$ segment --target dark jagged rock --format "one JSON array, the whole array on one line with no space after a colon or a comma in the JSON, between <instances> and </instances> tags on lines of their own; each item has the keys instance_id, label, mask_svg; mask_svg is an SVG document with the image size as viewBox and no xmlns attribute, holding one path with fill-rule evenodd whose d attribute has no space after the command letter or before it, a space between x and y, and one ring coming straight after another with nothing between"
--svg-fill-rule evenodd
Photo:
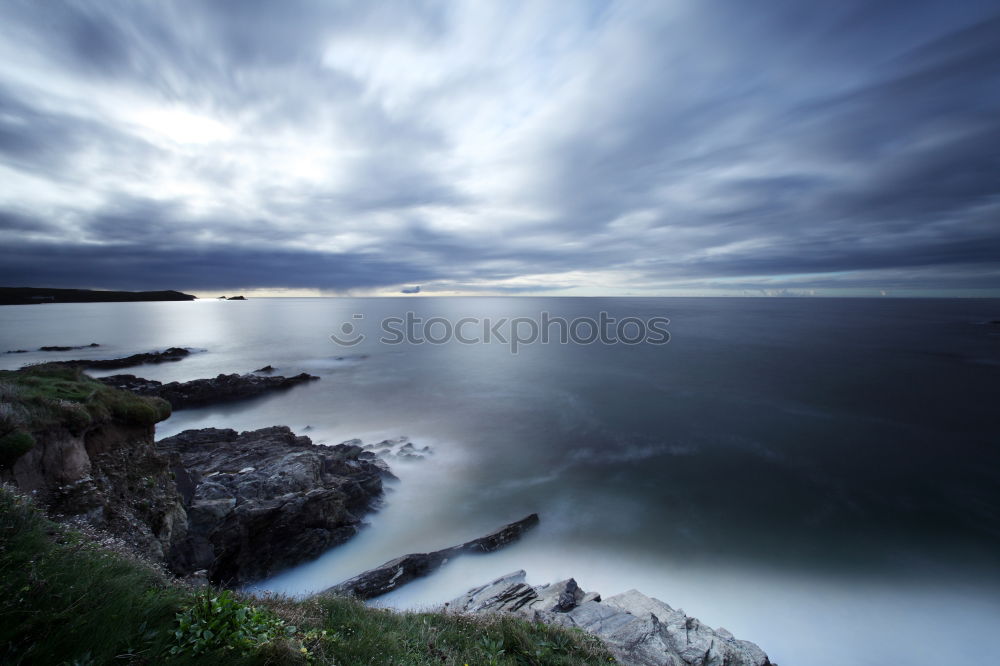
<instances>
[{"instance_id":1,"label":"dark jagged rock","mask_svg":"<svg viewBox=\"0 0 1000 666\"><path fill-rule=\"evenodd\" d=\"M168 401L174 409L181 409L235 401L256 397L265 393L288 389L299 384L320 379L316 376L303 373L292 377L277 376L265 377L252 374L221 374L214 378L199 379L186 382L173 382L165 384L128 374L114 375L100 379L104 384L143 395L160 397Z\"/></svg>"},{"instance_id":2,"label":"dark jagged rock","mask_svg":"<svg viewBox=\"0 0 1000 666\"><path fill-rule=\"evenodd\" d=\"M9 350L4 353L8 354L15 354L28 353L28 350L24 349L19 349L15 350Z\"/></svg>"},{"instance_id":3,"label":"dark jagged rock","mask_svg":"<svg viewBox=\"0 0 1000 666\"><path fill-rule=\"evenodd\" d=\"M170 567L181 575L205 569L214 583L236 584L258 579L318 555L353 536L360 527L362 516L377 504L382 494L382 472L375 464L359 458L360 447L315 445L308 437L296 436L288 427L279 426L248 432L214 429L189 430L157 442L157 448L177 460L175 473L188 516L187 539L170 553Z\"/></svg>"},{"instance_id":4,"label":"dark jagged rock","mask_svg":"<svg viewBox=\"0 0 1000 666\"><path fill-rule=\"evenodd\" d=\"M91 343L87 345L71 346L43 346L38 349L38 351L49 352L61 352L82 349L99 347L99 343Z\"/></svg>"},{"instance_id":5,"label":"dark jagged rock","mask_svg":"<svg viewBox=\"0 0 1000 666\"><path fill-rule=\"evenodd\" d=\"M52 363L59 365L93 369L117 369L148 364L158 364L166 362L175 362L187 357L192 352L188 349L173 347L160 352L141 353L118 359L88 359L61 361L56 361Z\"/></svg>"},{"instance_id":6,"label":"dark jagged rock","mask_svg":"<svg viewBox=\"0 0 1000 666\"><path fill-rule=\"evenodd\" d=\"M511 613L536 622L579 629L599 637L620 663L626 666L774 666L762 649L753 643L737 639L724 628L714 629L659 600L633 590L603 600L599 594L584 592L572 578L557 583L532 587L525 582L526 575L523 570L502 577L470 591L445 605L442 610L466 613Z\"/></svg>"},{"instance_id":7,"label":"dark jagged rock","mask_svg":"<svg viewBox=\"0 0 1000 666\"><path fill-rule=\"evenodd\" d=\"M239 296L229 297L225 300L232 301L243 301L247 300L245 296L241 295L237 295Z\"/></svg>"},{"instance_id":8,"label":"dark jagged rock","mask_svg":"<svg viewBox=\"0 0 1000 666\"><path fill-rule=\"evenodd\" d=\"M388 561L382 565L325 590L321 594L352 596L363 600L377 597L392 591L417 578L428 575L453 558L465 554L493 552L519 539L526 531L539 523L538 514L532 514L520 520L511 523L488 535L462 544L434 552L410 554Z\"/></svg>"},{"instance_id":9,"label":"dark jagged rock","mask_svg":"<svg viewBox=\"0 0 1000 666\"><path fill-rule=\"evenodd\" d=\"M276 371L276 368L270 365L268 365L261 368L257 369L252 372L256 373L271 373Z\"/></svg>"}]
</instances>

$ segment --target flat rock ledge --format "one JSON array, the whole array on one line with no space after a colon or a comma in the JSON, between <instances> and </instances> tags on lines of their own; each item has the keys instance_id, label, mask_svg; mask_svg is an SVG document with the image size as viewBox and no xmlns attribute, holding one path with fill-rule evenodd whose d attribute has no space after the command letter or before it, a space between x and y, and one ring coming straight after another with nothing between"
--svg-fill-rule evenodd
<instances>
[{"instance_id":1,"label":"flat rock ledge","mask_svg":"<svg viewBox=\"0 0 1000 666\"><path fill-rule=\"evenodd\" d=\"M409 554L394 559L319 593L323 595L350 596L365 600L377 597L392 591L417 578L428 575L458 555L493 552L519 539L525 532L539 523L538 514L531 514L520 520L509 524L483 537L452 547L428 553Z\"/></svg>"},{"instance_id":2,"label":"flat rock ledge","mask_svg":"<svg viewBox=\"0 0 1000 666\"><path fill-rule=\"evenodd\" d=\"M186 536L176 544L169 557L169 567L181 576L205 570L210 581L231 586L263 578L317 556L352 537L362 525L362 516L379 505L383 492L383 468L362 456L362 448L348 445L326 446L314 444L308 437L295 435L287 426L278 426L240 433L230 429L209 428L186 431L157 442L155 447L170 458L172 471L187 515Z\"/></svg>"},{"instance_id":3,"label":"flat rock ledge","mask_svg":"<svg viewBox=\"0 0 1000 666\"><path fill-rule=\"evenodd\" d=\"M191 353L189 349L173 347L160 352L154 352L135 354L127 357L115 359L88 359L57 361L51 363L59 365L93 369L116 369L148 364L158 364L166 362L175 362L187 357Z\"/></svg>"},{"instance_id":4,"label":"flat rock ledge","mask_svg":"<svg viewBox=\"0 0 1000 666\"><path fill-rule=\"evenodd\" d=\"M214 378L199 379L186 382L171 382L166 384L128 374L114 375L98 379L104 383L115 388L131 391L140 395L160 397L168 401L175 410L204 406L253 398L269 392L285 390L300 384L318 380L317 376L302 373L293 377L275 376L262 376L254 374L221 374Z\"/></svg>"},{"instance_id":5,"label":"flat rock ledge","mask_svg":"<svg viewBox=\"0 0 1000 666\"><path fill-rule=\"evenodd\" d=\"M630 666L774 666L762 649L752 642L737 639L724 628L714 629L663 602L633 590L601 600L600 594L583 592L574 579L534 587L526 584L526 573L522 570L497 579L488 584L475 588L445 605L441 610L462 613L513 613L533 621L583 630L600 638L620 663Z\"/></svg>"}]
</instances>

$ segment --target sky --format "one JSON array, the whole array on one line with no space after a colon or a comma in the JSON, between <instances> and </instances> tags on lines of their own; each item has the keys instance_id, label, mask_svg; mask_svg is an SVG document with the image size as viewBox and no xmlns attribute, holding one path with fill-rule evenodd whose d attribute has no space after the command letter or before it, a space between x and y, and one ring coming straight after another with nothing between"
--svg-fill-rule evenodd
<instances>
[{"instance_id":1,"label":"sky","mask_svg":"<svg viewBox=\"0 0 1000 666\"><path fill-rule=\"evenodd\" d=\"M302 2L52 2L0 1L0 285L130 289L178 289L205 296L239 291L257 295L526 294L573 295L897 295L1000 296L1000 4L996 0L803 2L799 0L514 1Z\"/></svg>"}]
</instances>

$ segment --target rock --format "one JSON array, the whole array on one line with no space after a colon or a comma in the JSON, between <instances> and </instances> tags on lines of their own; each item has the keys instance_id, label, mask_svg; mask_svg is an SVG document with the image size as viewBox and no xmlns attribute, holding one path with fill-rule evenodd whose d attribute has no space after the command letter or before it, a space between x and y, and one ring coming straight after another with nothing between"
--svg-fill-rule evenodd
<instances>
[{"instance_id":1,"label":"rock","mask_svg":"<svg viewBox=\"0 0 1000 666\"><path fill-rule=\"evenodd\" d=\"M222 374L210 379L199 379L187 382L172 382L167 384L126 374L99 378L102 382L110 386L143 395L160 397L168 401L174 409L180 409L203 406L252 398L268 392L284 390L302 383L320 379L317 377L303 373L292 377L275 376L263 377L252 374L239 375L235 374L226 375Z\"/></svg>"},{"instance_id":2,"label":"rock","mask_svg":"<svg viewBox=\"0 0 1000 666\"><path fill-rule=\"evenodd\" d=\"M43 346L38 349L38 351L49 352L59 352L90 348L99 347L100 345L96 343L90 343L89 345L71 346Z\"/></svg>"},{"instance_id":3,"label":"rock","mask_svg":"<svg viewBox=\"0 0 1000 666\"><path fill-rule=\"evenodd\" d=\"M8 354L15 354L28 353L28 350L24 349L19 349L15 350L9 350L4 353Z\"/></svg>"},{"instance_id":4,"label":"rock","mask_svg":"<svg viewBox=\"0 0 1000 666\"><path fill-rule=\"evenodd\" d=\"M188 356L191 352L187 349L174 347L161 352L155 352L135 354L124 358L99 360L78 360L56 361L52 364L59 365L98 369L116 369L146 364L155 364L178 361Z\"/></svg>"},{"instance_id":5,"label":"rock","mask_svg":"<svg viewBox=\"0 0 1000 666\"><path fill-rule=\"evenodd\" d=\"M268 365L253 371L255 373L271 373L277 370L272 365Z\"/></svg>"},{"instance_id":6,"label":"rock","mask_svg":"<svg viewBox=\"0 0 1000 666\"><path fill-rule=\"evenodd\" d=\"M573 579L535 587L527 585L523 569L497 579L486 585L475 588L444 606L444 610L468 613L513 613L537 622L581 629L600 638L620 663L630 666L773 666L764 651L751 642L736 639L725 629L715 630L660 601L633 590L601 601L599 594L583 592Z\"/></svg>"},{"instance_id":7,"label":"rock","mask_svg":"<svg viewBox=\"0 0 1000 666\"><path fill-rule=\"evenodd\" d=\"M376 506L382 496L382 471L374 464L357 458L361 449L339 446L321 446L281 425L241 434L227 429L189 430L157 442L158 449L175 457L194 482L194 492L185 500L189 519L187 540L170 554L169 566L180 575L205 569L214 583L239 584L259 579L316 556L353 536L361 525L361 518Z\"/></svg>"},{"instance_id":8,"label":"rock","mask_svg":"<svg viewBox=\"0 0 1000 666\"><path fill-rule=\"evenodd\" d=\"M243 301L247 300L245 296L241 295L237 295L239 296L230 297L225 300L232 301Z\"/></svg>"},{"instance_id":9,"label":"rock","mask_svg":"<svg viewBox=\"0 0 1000 666\"><path fill-rule=\"evenodd\" d=\"M207 570L198 570L179 579L189 586L197 588L207 587L211 585Z\"/></svg>"},{"instance_id":10,"label":"rock","mask_svg":"<svg viewBox=\"0 0 1000 666\"><path fill-rule=\"evenodd\" d=\"M538 514L532 514L520 520L511 523L488 535L453 547L428 553L409 554L389 561L374 569L370 570L319 593L343 596L351 596L364 600L380 596L398 588L414 579L428 575L453 558L463 554L482 553L492 552L519 539L526 531L539 523Z\"/></svg>"}]
</instances>

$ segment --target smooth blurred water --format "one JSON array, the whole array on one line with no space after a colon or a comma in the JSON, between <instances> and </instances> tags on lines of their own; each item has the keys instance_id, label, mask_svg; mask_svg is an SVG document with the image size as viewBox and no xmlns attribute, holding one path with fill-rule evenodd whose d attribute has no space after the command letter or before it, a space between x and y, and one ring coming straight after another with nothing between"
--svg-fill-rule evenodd
<instances>
[{"instance_id":1,"label":"smooth blurred water","mask_svg":"<svg viewBox=\"0 0 1000 666\"><path fill-rule=\"evenodd\" d=\"M522 567L536 583L574 576L583 587L609 595L634 587L762 646L781 665L1000 663L1000 646L989 639L1000 618L1000 333L1000 302L989 300L425 298L392 299L257 299L244 302L57 304L0 307L0 350L99 342L97 350L0 355L3 368L60 357L112 357L178 345L206 350L180 362L125 370L154 380L185 380L273 365L283 374L311 372L323 380L248 403L180 412L158 427L160 437L205 425L246 429L284 423L327 444L359 436L369 442L402 435L436 450L430 459L394 466L401 481L391 484L385 506L352 542L256 587L297 594L318 590L400 554L454 545L537 510L543 523L521 543L497 554L464 558L380 601L400 608L439 603L494 577ZM513 356L503 344L386 346L378 343L378 320L409 311L428 317L596 316L603 309L617 317L669 316L672 341L666 346L534 345ZM327 336L360 312L369 339L351 350L338 347Z\"/></svg>"}]
</instances>

